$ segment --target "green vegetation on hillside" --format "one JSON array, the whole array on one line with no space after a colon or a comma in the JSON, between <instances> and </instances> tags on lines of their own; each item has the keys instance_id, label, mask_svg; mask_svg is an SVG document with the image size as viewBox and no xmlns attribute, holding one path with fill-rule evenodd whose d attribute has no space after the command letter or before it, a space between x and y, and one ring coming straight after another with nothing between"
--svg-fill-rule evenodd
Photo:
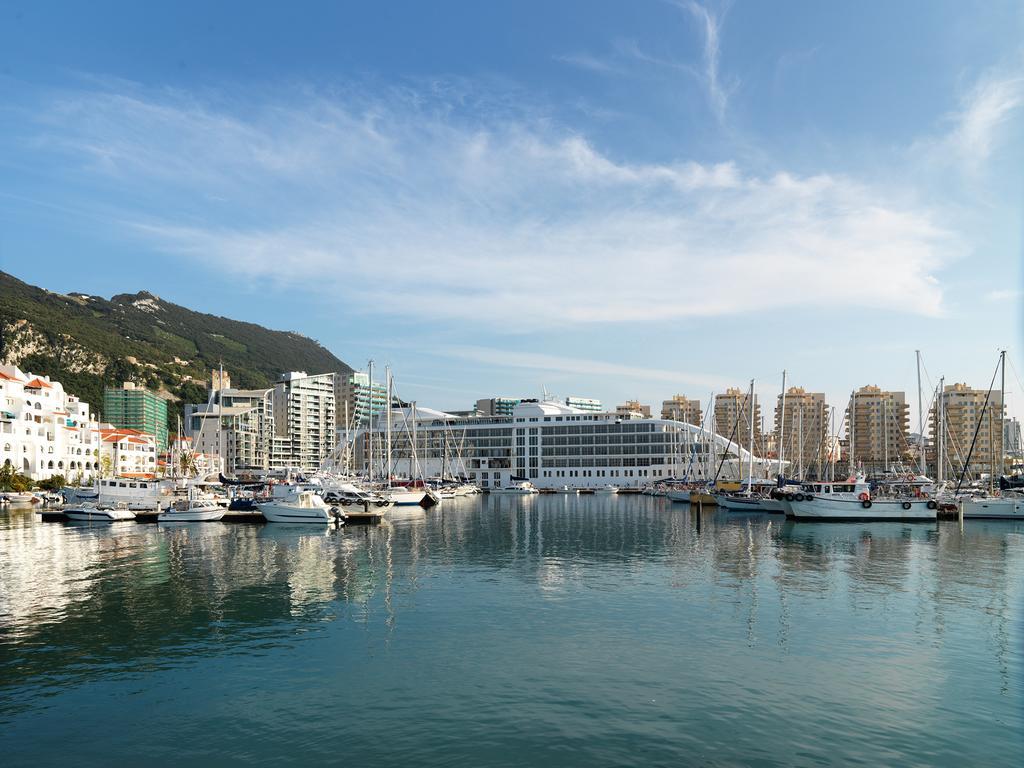
<instances>
[{"instance_id":1,"label":"green vegetation on hillside","mask_svg":"<svg viewBox=\"0 0 1024 768\"><path fill-rule=\"evenodd\" d=\"M269 330L258 325L196 312L163 300L147 292L117 295L108 300L99 297L57 294L28 284L0 271L0 359L16 359L21 369L52 377L101 412L103 389L129 380L166 393L181 401L203 401L210 371L222 364L237 388L269 387L282 371L303 370L313 373L346 372L353 370L316 341L294 333ZM175 422L178 409L172 406L169 418Z\"/></svg>"}]
</instances>

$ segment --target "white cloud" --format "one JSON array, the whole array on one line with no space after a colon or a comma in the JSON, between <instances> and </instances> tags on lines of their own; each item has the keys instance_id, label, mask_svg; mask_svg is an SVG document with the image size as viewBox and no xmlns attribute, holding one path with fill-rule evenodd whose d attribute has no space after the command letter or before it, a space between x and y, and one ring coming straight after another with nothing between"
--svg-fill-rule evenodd
<instances>
[{"instance_id":1,"label":"white cloud","mask_svg":"<svg viewBox=\"0 0 1024 768\"><path fill-rule=\"evenodd\" d=\"M977 81L962 98L960 108L947 117L952 126L945 134L916 142L914 149L924 153L930 163L942 166L956 165L971 173L975 173L990 159L1005 131L1006 124L1010 123L1024 101L1024 77L1018 72L1012 74L989 72Z\"/></svg>"},{"instance_id":2,"label":"white cloud","mask_svg":"<svg viewBox=\"0 0 1024 768\"><path fill-rule=\"evenodd\" d=\"M297 292L331 292L348 309L481 324L501 330L529 330L609 322L665 323L682 318L801 307L831 309L858 307L932 315L940 312L943 296L935 273L961 250L930 209L846 176L754 175L732 162L643 164L618 161L597 150L586 138L517 113L497 110L469 119L455 105L408 92L371 99L304 94L254 109L176 94L116 94L92 91L61 99L48 114L41 142L77 158L84 173L109 180L126 194L124 218L132 232L158 249L243 277L287 283Z\"/></svg>"},{"instance_id":3,"label":"white cloud","mask_svg":"<svg viewBox=\"0 0 1024 768\"><path fill-rule=\"evenodd\" d=\"M703 52L704 65L703 77L713 111L720 122L724 119L730 93L735 85L723 86L719 70L720 50L720 18L710 11L707 7L692 0L676 4L691 13L700 26L704 41Z\"/></svg>"}]
</instances>

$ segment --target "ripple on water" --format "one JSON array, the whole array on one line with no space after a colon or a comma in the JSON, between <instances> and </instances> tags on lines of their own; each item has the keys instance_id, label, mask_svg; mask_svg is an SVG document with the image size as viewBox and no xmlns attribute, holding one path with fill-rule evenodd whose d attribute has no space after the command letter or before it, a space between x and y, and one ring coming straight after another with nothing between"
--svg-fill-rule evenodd
<instances>
[{"instance_id":1,"label":"ripple on water","mask_svg":"<svg viewBox=\"0 0 1024 768\"><path fill-rule=\"evenodd\" d=\"M543 498L524 500L479 498L373 528L321 532L282 526L70 526L42 523L32 515L0 515L0 744L10 765L53 763L72 742L78 764L302 764L340 761L378 765L1012 765L1024 747L1021 622L1024 568L1024 525L798 524L718 513L697 514L654 498Z\"/></svg>"}]
</instances>

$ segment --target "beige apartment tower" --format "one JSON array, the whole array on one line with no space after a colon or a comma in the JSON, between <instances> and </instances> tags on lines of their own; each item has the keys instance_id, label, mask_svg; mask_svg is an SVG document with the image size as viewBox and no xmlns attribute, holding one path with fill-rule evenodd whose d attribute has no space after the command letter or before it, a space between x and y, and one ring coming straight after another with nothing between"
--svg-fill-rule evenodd
<instances>
[{"instance_id":1,"label":"beige apartment tower","mask_svg":"<svg viewBox=\"0 0 1024 768\"><path fill-rule=\"evenodd\" d=\"M623 417L632 418L651 418L651 406L639 403L637 400L630 400L625 403L616 407L616 414Z\"/></svg>"},{"instance_id":2,"label":"beige apartment tower","mask_svg":"<svg viewBox=\"0 0 1024 768\"><path fill-rule=\"evenodd\" d=\"M750 438L750 412L749 391L736 388L728 388L724 394L716 395L714 407L714 430L726 438L732 437L733 442L751 451ZM756 393L753 399L754 431L754 445L752 451L755 455L763 455L763 438L761 424L761 412Z\"/></svg>"},{"instance_id":3,"label":"beige apartment tower","mask_svg":"<svg viewBox=\"0 0 1024 768\"><path fill-rule=\"evenodd\" d=\"M987 390L973 389L963 382L945 386L930 412L930 442L928 453L929 470L938 478L957 482L967 464L964 482L991 474L997 476L1003 473L1004 445L1004 405L1002 392L993 390L989 396ZM940 436L938 427L940 416L945 425L944 434ZM940 453L942 457L941 468L937 460ZM942 446L937 445L941 436ZM970 447L975 442L973 452Z\"/></svg>"},{"instance_id":4,"label":"beige apartment tower","mask_svg":"<svg viewBox=\"0 0 1024 768\"><path fill-rule=\"evenodd\" d=\"M661 418L669 420L678 421L698 426L702 424L702 412L700 400L690 399L683 395L677 394L670 399L662 402Z\"/></svg>"},{"instance_id":5,"label":"beige apartment tower","mask_svg":"<svg viewBox=\"0 0 1024 768\"><path fill-rule=\"evenodd\" d=\"M905 392L885 391L874 385L867 385L854 392L846 411L848 448L855 463L870 475L883 472L901 463L905 464L911 459L909 439L909 407Z\"/></svg>"},{"instance_id":6,"label":"beige apartment tower","mask_svg":"<svg viewBox=\"0 0 1024 768\"><path fill-rule=\"evenodd\" d=\"M782 400L784 396L780 395L775 410L775 434L777 450L781 448L788 463L787 474L792 477L823 478L827 476L828 461L835 456L829 438L829 412L824 393L808 393L801 387L789 387L785 394L785 411L783 416Z\"/></svg>"}]
</instances>

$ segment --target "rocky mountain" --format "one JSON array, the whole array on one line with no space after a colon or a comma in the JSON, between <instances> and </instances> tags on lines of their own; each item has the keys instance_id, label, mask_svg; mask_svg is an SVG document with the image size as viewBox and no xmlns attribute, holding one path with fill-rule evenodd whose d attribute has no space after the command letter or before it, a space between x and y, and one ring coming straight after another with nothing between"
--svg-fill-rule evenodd
<instances>
[{"instance_id":1,"label":"rocky mountain","mask_svg":"<svg viewBox=\"0 0 1024 768\"><path fill-rule=\"evenodd\" d=\"M193 311L147 292L117 295L109 299L77 293L63 295L30 285L0 271L0 362L56 378L70 391L101 410L103 388L131 380L162 392L172 400L203 401L210 371L222 363L236 387L249 388L269 386L282 371L303 370L313 373L346 372L353 370L316 341L296 333L266 329L258 325Z\"/></svg>"}]
</instances>

